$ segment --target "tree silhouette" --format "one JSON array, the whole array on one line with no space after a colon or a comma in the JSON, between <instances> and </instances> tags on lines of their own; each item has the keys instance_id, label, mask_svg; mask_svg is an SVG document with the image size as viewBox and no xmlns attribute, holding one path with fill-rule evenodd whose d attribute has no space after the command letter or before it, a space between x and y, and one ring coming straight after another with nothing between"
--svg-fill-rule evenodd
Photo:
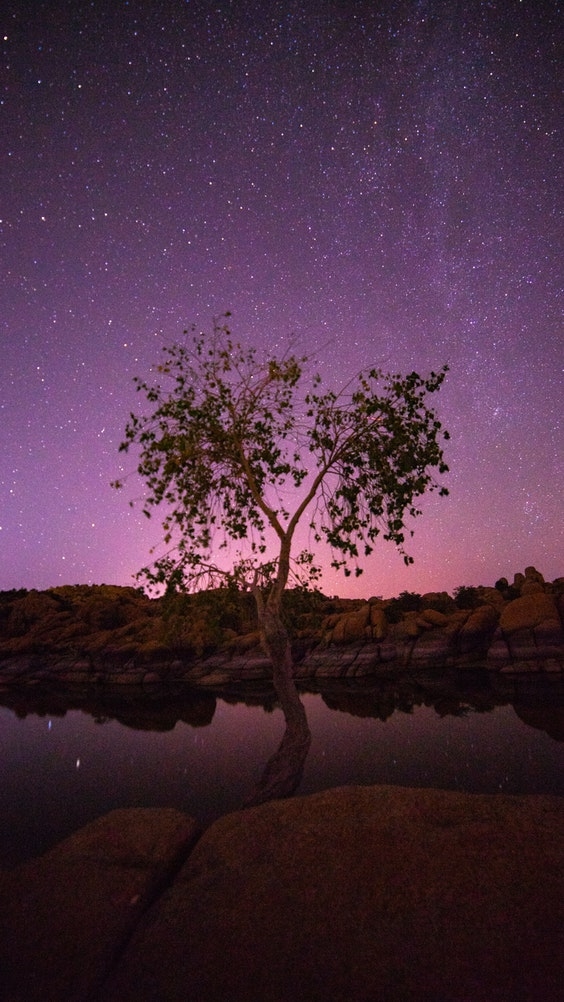
<instances>
[{"instance_id":1,"label":"tree silhouette","mask_svg":"<svg viewBox=\"0 0 564 1002\"><path fill-rule=\"evenodd\" d=\"M280 358L261 358L255 349L243 347L231 334L226 317L214 322L211 335L185 331L185 342L166 347L153 384L136 378L137 390L145 395L150 414L130 416L120 450L139 447L138 472L148 487L142 510L150 517L156 505L164 505L163 532L167 551L139 574L151 583L180 589L209 586L221 579L251 588L256 600L261 638L272 665L273 681L287 724L281 747L269 762L254 801L290 793L311 742L307 719L294 682L290 640L282 615L282 596L293 574L301 584L318 579L320 572L311 551L292 554L296 528L305 521L313 546L324 540L330 545L332 565L347 574L362 574L360 561L371 554L378 535L398 546L407 564L413 560L404 550L406 518L420 515L416 500L429 491L448 492L434 477L447 471L440 442L449 437L426 400L441 387L448 367L423 378L414 371L404 376L370 368L339 392L322 390L320 376L311 374L309 358L288 354Z\"/></svg>"}]
</instances>

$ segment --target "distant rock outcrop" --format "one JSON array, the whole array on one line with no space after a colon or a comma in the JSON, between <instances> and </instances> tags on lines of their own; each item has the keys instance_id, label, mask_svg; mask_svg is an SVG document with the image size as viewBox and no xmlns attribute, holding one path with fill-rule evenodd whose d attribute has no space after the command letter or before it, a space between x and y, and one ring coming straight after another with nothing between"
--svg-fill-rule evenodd
<instances>
[{"instance_id":1,"label":"distant rock outcrop","mask_svg":"<svg viewBox=\"0 0 564 1002\"><path fill-rule=\"evenodd\" d=\"M54 588L44 592L0 592L0 687L48 683L92 685L135 685L185 681L209 686L270 677L270 665L261 647L251 595L222 588L193 595L172 595L151 601L140 589L101 585ZM548 583L534 567L527 567L524 574L515 574L511 586L504 577L494 586L462 587L452 597L442 591L421 596L406 592L394 599L373 598L367 601L329 599L318 593L291 592L287 596L286 616L293 635L296 678L352 678L374 675L393 675L409 669L484 667L498 673L561 676L564 672L564 577Z\"/></svg>"}]
</instances>

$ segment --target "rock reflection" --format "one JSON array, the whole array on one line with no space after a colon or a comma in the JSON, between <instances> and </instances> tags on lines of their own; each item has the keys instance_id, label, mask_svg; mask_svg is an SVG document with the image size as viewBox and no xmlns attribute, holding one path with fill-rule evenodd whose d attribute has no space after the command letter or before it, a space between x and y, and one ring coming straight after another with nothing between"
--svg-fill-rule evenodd
<instances>
[{"instance_id":1,"label":"rock reflection","mask_svg":"<svg viewBox=\"0 0 564 1002\"><path fill-rule=\"evenodd\" d=\"M533 728L541 730L545 732L554 740L560 742L564 741L564 707L553 706L541 708L534 706L526 706L515 704L514 709L518 717L527 725Z\"/></svg>"},{"instance_id":2,"label":"rock reflection","mask_svg":"<svg viewBox=\"0 0 564 1002\"><path fill-rule=\"evenodd\" d=\"M160 686L152 690L146 689L123 692L123 687L106 687L102 690L85 687L75 688L10 690L0 693L0 705L10 708L21 720L30 715L56 717L64 717L68 711L78 710L91 716L100 726L114 720L127 727L141 731L169 732L181 721L195 728L208 726L212 722L217 704L216 696L208 691L192 689L165 690Z\"/></svg>"},{"instance_id":3,"label":"rock reflection","mask_svg":"<svg viewBox=\"0 0 564 1002\"><path fill-rule=\"evenodd\" d=\"M431 707L439 717L463 717L472 714L493 712L497 707L511 706L522 721L532 728L543 731L556 741L564 741L564 684L558 680L541 681L537 678L533 683L501 679L485 671L453 672L440 672L415 675L398 680L372 680L333 682L308 685L307 691L319 693L328 708L360 718L373 718L386 723L396 712L410 714L418 707Z\"/></svg>"},{"instance_id":4,"label":"rock reflection","mask_svg":"<svg viewBox=\"0 0 564 1002\"><path fill-rule=\"evenodd\" d=\"M535 679L533 683L503 679L486 672L428 672L399 679L326 680L299 685L301 693L318 693L329 709L357 717L388 721L396 712L409 714L421 706L431 707L441 717L486 713L510 704L521 720L530 727L544 731L556 741L564 741L564 684L560 681ZM231 705L261 706L268 714L279 707L273 687L262 681L204 689L191 686L117 687L30 687L0 691L0 705L9 708L21 719L29 715L62 717L71 710L79 710L90 715L99 725L115 720L130 728L142 731L170 731L181 721L194 728L205 727L212 723L218 698ZM304 761L309 743L299 729L285 736L271 761L281 760L286 753L296 764L303 754Z\"/></svg>"}]
</instances>

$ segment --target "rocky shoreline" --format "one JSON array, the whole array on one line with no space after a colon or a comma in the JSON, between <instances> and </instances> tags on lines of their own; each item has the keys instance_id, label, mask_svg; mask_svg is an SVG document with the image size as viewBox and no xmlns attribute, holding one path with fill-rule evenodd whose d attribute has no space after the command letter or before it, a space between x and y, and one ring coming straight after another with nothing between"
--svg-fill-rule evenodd
<instances>
[{"instance_id":1,"label":"rocky shoreline","mask_svg":"<svg viewBox=\"0 0 564 1002\"><path fill-rule=\"evenodd\" d=\"M249 594L220 591L152 600L136 589L102 585L55 588L42 592L0 594L0 688L7 689L50 683L99 686L104 684L136 686L186 682L205 687L269 679L271 667L261 648ZM392 677L418 669L472 669L480 667L501 675L564 678L564 576L548 583L533 566L522 574L515 574L511 585L503 578L493 587L462 588L454 598L443 592L418 596L405 593L398 599L345 600L294 594L287 615L293 638L296 678L300 680Z\"/></svg>"}]
</instances>

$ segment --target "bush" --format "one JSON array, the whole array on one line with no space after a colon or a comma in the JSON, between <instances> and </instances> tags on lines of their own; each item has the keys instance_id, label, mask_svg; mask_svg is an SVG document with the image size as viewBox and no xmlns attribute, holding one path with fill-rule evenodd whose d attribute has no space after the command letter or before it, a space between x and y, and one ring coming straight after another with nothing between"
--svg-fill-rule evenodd
<instances>
[{"instance_id":1,"label":"bush","mask_svg":"<svg viewBox=\"0 0 564 1002\"><path fill-rule=\"evenodd\" d=\"M404 613L412 611L419 611L422 607L422 599L421 594L404 591L398 597L389 601L385 608L385 614L389 623L396 623L402 620Z\"/></svg>"},{"instance_id":2,"label":"bush","mask_svg":"<svg viewBox=\"0 0 564 1002\"><path fill-rule=\"evenodd\" d=\"M4 591L0 591L0 605L7 604L24 597L28 594L28 590L24 588L19 589L12 589Z\"/></svg>"},{"instance_id":3,"label":"bush","mask_svg":"<svg viewBox=\"0 0 564 1002\"><path fill-rule=\"evenodd\" d=\"M399 604L400 607L403 612L418 611L422 608L422 596L419 594L406 591L402 591L396 600Z\"/></svg>"},{"instance_id":4,"label":"bush","mask_svg":"<svg viewBox=\"0 0 564 1002\"><path fill-rule=\"evenodd\" d=\"M234 588L217 588L194 593L169 592L162 598L163 642L180 652L190 651L197 656L213 651L225 638L225 630L238 634L250 632L256 628L256 614L253 596L248 592L241 592Z\"/></svg>"},{"instance_id":5,"label":"bush","mask_svg":"<svg viewBox=\"0 0 564 1002\"><path fill-rule=\"evenodd\" d=\"M285 624L291 635L295 632L296 628L320 628L326 612L326 600L322 593L315 589L293 588L283 593L282 603L283 615Z\"/></svg>"},{"instance_id":6,"label":"bush","mask_svg":"<svg viewBox=\"0 0 564 1002\"><path fill-rule=\"evenodd\" d=\"M470 586L459 586L454 591L454 599L458 608L469 610L474 609L480 605L481 601L479 591L476 587Z\"/></svg>"}]
</instances>

